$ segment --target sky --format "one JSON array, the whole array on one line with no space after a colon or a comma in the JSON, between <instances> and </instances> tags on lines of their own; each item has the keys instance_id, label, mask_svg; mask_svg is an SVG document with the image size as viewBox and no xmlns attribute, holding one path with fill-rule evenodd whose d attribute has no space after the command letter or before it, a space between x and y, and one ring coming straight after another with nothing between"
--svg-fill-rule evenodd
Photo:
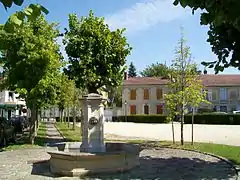
<instances>
[{"instance_id":1,"label":"sky","mask_svg":"<svg viewBox=\"0 0 240 180\"><path fill-rule=\"evenodd\" d=\"M176 7L172 4L173 0L90 0L25 0L25 1L22 7L14 6L6 11L0 4L0 24L4 23L11 14L25 7L31 3L39 3L49 10L49 14L46 17L49 22L58 22L61 33L64 32L64 28L68 28L68 14L72 13L76 13L79 17L88 15L89 10L93 10L94 14L105 18L105 22L109 25L112 30L119 28L126 28L125 36L126 36L130 45L133 49L130 56L127 57L127 64L133 62L139 72L149 65L156 62L170 64L174 56L174 51L181 34L180 26L184 28L184 35L188 46L190 46L193 60L199 65L199 69L203 70L204 67L200 64L203 61L213 61L217 59L216 55L212 54L210 45L206 42L207 36L208 26L200 26L200 12L196 12L193 16L189 8ZM219 74L238 74L238 70L234 68L228 68ZM67 57L60 39L58 41L61 46L61 51L67 59ZM214 73L213 69L207 69L208 73Z\"/></svg>"}]
</instances>

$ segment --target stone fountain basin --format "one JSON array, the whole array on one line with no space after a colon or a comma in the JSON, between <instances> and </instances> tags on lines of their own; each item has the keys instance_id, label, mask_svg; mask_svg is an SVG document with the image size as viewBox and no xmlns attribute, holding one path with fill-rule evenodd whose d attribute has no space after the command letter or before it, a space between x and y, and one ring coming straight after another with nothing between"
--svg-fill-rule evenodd
<instances>
[{"instance_id":1,"label":"stone fountain basin","mask_svg":"<svg viewBox=\"0 0 240 180\"><path fill-rule=\"evenodd\" d=\"M66 142L64 143L59 143L56 145L58 149L57 151L50 151L47 153L51 155L50 162L50 169L52 173L63 176L84 176L94 174L102 173L106 173L123 172L131 169L139 165L139 154L140 150L139 146L131 144L118 142L109 142L105 143L106 152L92 153L80 152L80 147L81 143L71 142Z\"/></svg>"}]
</instances>

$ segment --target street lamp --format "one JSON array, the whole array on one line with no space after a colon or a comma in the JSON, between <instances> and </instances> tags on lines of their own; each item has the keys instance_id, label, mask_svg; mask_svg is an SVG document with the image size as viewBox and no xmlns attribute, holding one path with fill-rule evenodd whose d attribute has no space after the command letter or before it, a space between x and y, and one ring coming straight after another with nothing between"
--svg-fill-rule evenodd
<instances>
[{"instance_id":1,"label":"street lamp","mask_svg":"<svg viewBox=\"0 0 240 180\"><path fill-rule=\"evenodd\" d=\"M125 122L127 122L127 103L126 99L124 103L125 105Z\"/></svg>"}]
</instances>

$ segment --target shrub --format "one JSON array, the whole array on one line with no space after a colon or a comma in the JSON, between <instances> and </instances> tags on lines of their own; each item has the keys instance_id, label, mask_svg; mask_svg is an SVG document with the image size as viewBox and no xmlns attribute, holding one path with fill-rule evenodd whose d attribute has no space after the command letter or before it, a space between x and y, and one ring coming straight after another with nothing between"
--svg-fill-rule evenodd
<instances>
[{"instance_id":1,"label":"shrub","mask_svg":"<svg viewBox=\"0 0 240 180\"><path fill-rule=\"evenodd\" d=\"M169 123L169 122L166 118L166 116L162 115L131 115L127 116L118 116L112 117L112 121L115 122L124 122L128 121L126 122L142 123Z\"/></svg>"},{"instance_id":2,"label":"shrub","mask_svg":"<svg viewBox=\"0 0 240 180\"><path fill-rule=\"evenodd\" d=\"M195 114L194 117L194 124L211 124L228 125L240 125L240 115L236 114ZM186 115L185 118L184 123L187 124L191 124L192 122L192 116L190 115Z\"/></svg>"}]
</instances>

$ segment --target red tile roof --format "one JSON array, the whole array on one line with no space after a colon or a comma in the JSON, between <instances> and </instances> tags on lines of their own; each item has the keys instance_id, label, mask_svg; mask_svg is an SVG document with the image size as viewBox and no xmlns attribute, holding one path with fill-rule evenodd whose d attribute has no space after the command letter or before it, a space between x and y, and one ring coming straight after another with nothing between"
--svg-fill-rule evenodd
<instances>
[{"instance_id":1,"label":"red tile roof","mask_svg":"<svg viewBox=\"0 0 240 180\"><path fill-rule=\"evenodd\" d=\"M205 74L207 75L200 75L200 77L202 80L204 85L207 86L240 86L240 75L220 74L222 75ZM124 85L162 85L167 84L168 80L164 78L160 77L137 77L133 78L129 78L129 79L124 81Z\"/></svg>"}]
</instances>

